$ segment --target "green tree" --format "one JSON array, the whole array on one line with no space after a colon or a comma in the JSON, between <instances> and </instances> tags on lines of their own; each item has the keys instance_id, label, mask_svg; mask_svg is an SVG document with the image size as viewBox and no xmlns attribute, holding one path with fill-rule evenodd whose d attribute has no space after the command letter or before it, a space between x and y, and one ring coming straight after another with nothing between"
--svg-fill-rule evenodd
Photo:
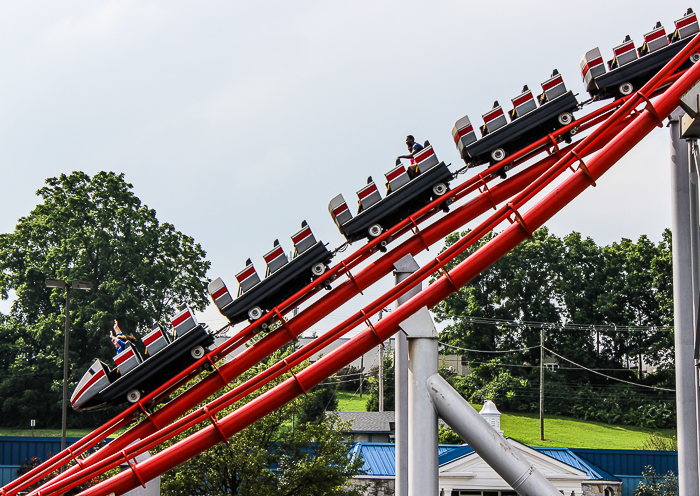
<instances>
[{"instance_id":1,"label":"green tree","mask_svg":"<svg viewBox=\"0 0 700 496\"><path fill-rule=\"evenodd\" d=\"M274 495L316 496L320 494L334 496L358 496L362 494L356 487L346 485L351 477L361 474L362 460L351 458L348 452L350 445L343 438L342 432L350 429L349 423L342 423L336 413L324 416L317 422L302 423L298 421L310 397L302 396L261 419L232 437L229 442L217 445L165 474L161 480L161 493L170 496L188 496L192 494L261 496ZM242 375L239 379L223 391L228 391L284 356L285 352L276 352L273 356ZM220 416L242 406L280 383L282 379L278 379L250 395L223 412ZM194 432L188 431L160 448L164 449Z\"/></svg>"},{"instance_id":2,"label":"green tree","mask_svg":"<svg viewBox=\"0 0 700 496\"><path fill-rule=\"evenodd\" d=\"M323 420L327 411L333 411L337 410L338 404L338 399L336 393L337 389L336 385L327 381L318 386L308 393L306 399L303 403L299 416L299 420L300 424L312 423L317 423Z\"/></svg>"},{"instance_id":3,"label":"green tree","mask_svg":"<svg viewBox=\"0 0 700 496\"><path fill-rule=\"evenodd\" d=\"M643 473L646 482L640 482L638 486L633 492L633 496L667 496L678 495L678 478L671 470L664 475L658 474L652 466L646 466Z\"/></svg>"},{"instance_id":4,"label":"green tree","mask_svg":"<svg viewBox=\"0 0 700 496\"><path fill-rule=\"evenodd\" d=\"M383 368L384 390L384 411L394 411L395 405L395 371L393 355L386 355L384 358ZM366 410L369 412L375 412L379 411L379 368L376 366L369 371L369 381L370 388L366 402Z\"/></svg>"},{"instance_id":5,"label":"green tree","mask_svg":"<svg viewBox=\"0 0 700 496\"><path fill-rule=\"evenodd\" d=\"M642 380L628 368L632 361L651 363L661 367L661 371L643 379L646 384L667 387L673 376L672 364L673 334L660 327L673 325L670 232L666 230L660 243L653 243L644 235L635 242L625 238L607 246L601 246L575 232L560 239L542 228L433 309L437 320L448 323L440 337L449 353L461 354L471 370L469 377L452 379L455 387L470 401L493 399L505 410L536 411L539 395L540 330L544 327L544 346L584 366L605 369L607 375L630 380ZM672 427L675 423L672 394L620 385L596 375L588 374L560 360L561 369L545 373L545 408L551 412L604 421L654 427ZM494 234L490 234L450 264L454 266L493 239ZM467 232L446 237L446 246L452 245Z\"/></svg>"},{"instance_id":6,"label":"green tree","mask_svg":"<svg viewBox=\"0 0 700 496\"><path fill-rule=\"evenodd\" d=\"M123 330L137 334L149 330L153 322L168 319L179 305L186 303L198 308L206 306L206 272L209 266L204 250L192 238L177 231L172 224L158 222L155 211L142 204L122 174L101 172L91 177L81 171L48 179L46 185L37 192L42 201L25 217L20 218L14 232L0 235L0 297L7 299L11 290L17 295L10 313L0 324L0 348L7 352L0 360L0 410L3 414L0 424L13 426L22 418L41 418L50 426L57 426L60 418L65 291L45 289L44 279L48 278L93 281L93 291L73 291L71 298L70 382L73 388L94 358L110 360L114 351L107 335L114 319L118 319ZM101 421L101 415L71 416L70 425Z\"/></svg>"}]
</instances>

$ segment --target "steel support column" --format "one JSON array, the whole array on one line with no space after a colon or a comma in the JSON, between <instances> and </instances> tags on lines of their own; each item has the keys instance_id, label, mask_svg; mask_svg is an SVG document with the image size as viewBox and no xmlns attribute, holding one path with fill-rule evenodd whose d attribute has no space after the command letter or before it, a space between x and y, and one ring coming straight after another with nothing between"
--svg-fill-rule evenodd
<instances>
[{"instance_id":1,"label":"steel support column","mask_svg":"<svg viewBox=\"0 0 700 496\"><path fill-rule=\"evenodd\" d=\"M427 307L423 307L410 317L398 325L407 334L408 348L408 496L437 496L439 488L438 459L438 436L437 415L428 390L427 379L438 372L438 335Z\"/></svg>"},{"instance_id":2,"label":"steel support column","mask_svg":"<svg viewBox=\"0 0 700 496\"><path fill-rule=\"evenodd\" d=\"M395 457L395 496L408 496L408 344L406 336L403 332L398 332L395 336ZM408 254L394 263L395 283L398 284L420 268L412 255ZM398 298L396 304L397 308L421 290L423 285L419 284L404 295Z\"/></svg>"},{"instance_id":3,"label":"steel support column","mask_svg":"<svg viewBox=\"0 0 700 496\"><path fill-rule=\"evenodd\" d=\"M694 356L694 310L695 306L693 280L693 242L692 238L689 152L688 143L680 137L679 118L683 111L677 110L670 116L671 172L672 202L672 231L674 319L677 421L678 443L679 493L685 496L699 496L698 463L698 447L696 403L696 388Z\"/></svg>"},{"instance_id":4,"label":"steel support column","mask_svg":"<svg viewBox=\"0 0 700 496\"><path fill-rule=\"evenodd\" d=\"M492 468L521 496L561 496L560 492L519 452L497 431L456 391L440 376L436 373L427 380L428 391L441 418Z\"/></svg>"}]
</instances>

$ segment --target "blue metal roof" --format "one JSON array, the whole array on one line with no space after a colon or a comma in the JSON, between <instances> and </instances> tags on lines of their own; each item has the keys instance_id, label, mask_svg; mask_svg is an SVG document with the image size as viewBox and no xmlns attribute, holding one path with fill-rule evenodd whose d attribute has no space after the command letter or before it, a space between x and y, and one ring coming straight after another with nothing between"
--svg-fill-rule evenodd
<instances>
[{"instance_id":1,"label":"blue metal roof","mask_svg":"<svg viewBox=\"0 0 700 496\"><path fill-rule=\"evenodd\" d=\"M551 457L586 473L589 479L592 480L619 481L619 479L613 475L578 456L569 449L563 448L533 447L536 451Z\"/></svg>"},{"instance_id":2,"label":"blue metal roof","mask_svg":"<svg viewBox=\"0 0 700 496\"><path fill-rule=\"evenodd\" d=\"M357 456L362 455L364 462L363 469L367 475L372 475L395 476L395 444L391 443L356 443L350 450L351 456ZM438 456L460 446L458 445L439 445L438 450Z\"/></svg>"},{"instance_id":3,"label":"blue metal roof","mask_svg":"<svg viewBox=\"0 0 700 496\"><path fill-rule=\"evenodd\" d=\"M395 445L391 443L356 443L351 450L353 456L362 455L364 460L363 470L369 475L384 476L395 476ZM619 481L619 478L588 460L579 456L570 449L566 448L532 447L538 452L555 459L583 472L588 476L589 480ZM440 445L438 452L438 462L440 466L469 455L474 452L472 448L466 445ZM600 450L588 450L592 454ZM628 450L632 453L639 453L638 451Z\"/></svg>"},{"instance_id":4,"label":"blue metal roof","mask_svg":"<svg viewBox=\"0 0 700 496\"><path fill-rule=\"evenodd\" d=\"M664 474L670 470L678 475L678 457L676 451L667 451L604 449L585 449L573 448L569 450L579 457L617 476L641 476L644 467L651 466L655 469L657 473Z\"/></svg>"},{"instance_id":5,"label":"blue metal roof","mask_svg":"<svg viewBox=\"0 0 700 496\"><path fill-rule=\"evenodd\" d=\"M439 454L438 462L439 466L443 466L442 465L471 454L474 450L467 445L463 445L450 450L445 451Z\"/></svg>"}]
</instances>

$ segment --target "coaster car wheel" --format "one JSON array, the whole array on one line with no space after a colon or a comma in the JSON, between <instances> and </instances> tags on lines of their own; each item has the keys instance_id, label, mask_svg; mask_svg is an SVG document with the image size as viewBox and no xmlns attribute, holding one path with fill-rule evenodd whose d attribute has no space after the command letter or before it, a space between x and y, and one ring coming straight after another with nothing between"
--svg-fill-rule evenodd
<instances>
[{"instance_id":1,"label":"coaster car wheel","mask_svg":"<svg viewBox=\"0 0 700 496\"><path fill-rule=\"evenodd\" d=\"M368 233L371 238L373 238L379 236L383 231L383 229L381 225L377 223L372 225L368 228Z\"/></svg>"},{"instance_id":2,"label":"coaster car wheel","mask_svg":"<svg viewBox=\"0 0 700 496\"><path fill-rule=\"evenodd\" d=\"M557 118L557 119L560 125L565 126L573 122L573 115L569 112L562 112Z\"/></svg>"},{"instance_id":3,"label":"coaster car wheel","mask_svg":"<svg viewBox=\"0 0 700 496\"><path fill-rule=\"evenodd\" d=\"M693 64L698 63L696 62L700 61L700 52L695 52L689 57L689 61Z\"/></svg>"},{"instance_id":4,"label":"coaster car wheel","mask_svg":"<svg viewBox=\"0 0 700 496\"><path fill-rule=\"evenodd\" d=\"M504 149L500 148L498 148L493 150L490 154L491 158L494 162L498 162L502 160L506 157L506 153Z\"/></svg>"},{"instance_id":5,"label":"coaster car wheel","mask_svg":"<svg viewBox=\"0 0 700 496\"><path fill-rule=\"evenodd\" d=\"M320 262L315 264L314 264L311 269L313 275L317 277L322 275L326 270L326 266L324 263Z\"/></svg>"},{"instance_id":6,"label":"coaster car wheel","mask_svg":"<svg viewBox=\"0 0 700 496\"><path fill-rule=\"evenodd\" d=\"M126 396L128 402L133 404L138 402L141 398L141 393L138 389L133 389L128 392Z\"/></svg>"},{"instance_id":7,"label":"coaster car wheel","mask_svg":"<svg viewBox=\"0 0 700 496\"><path fill-rule=\"evenodd\" d=\"M251 322L257 320L262 317L263 313L262 309L258 306L254 306L248 310L248 317Z\"/></svg>"},{"instance_id":8,"label":"coaster car wheel","mask_svg":"<svg viewBox=\"0 0 700 496\"><path fill-rule=\"evenodd\" d=\"M620 85L618 89L620 94L624 96L630 95L634 90L632 83L628 82L627 82L620 84Z\"/></svg>"},{"instance_id":9,"label":"coaster car wheel","mask_svg":"<svg viewBox=\"0 0 700 496\"><path fill-rule=\"evenodd\" d=\"M193 359L197 360L201 358L205 355L205 351L203 347L199 345L194 347L193 347L190 352L191 355Z\"/></svg>"},{"instance_id":10,"label":"coaster car wheel","mask_svg":"<svg viewBox=\"0 0 700 496\"><path fill-rule=\"evenodd\" d=\"M432 189L433 193L437 196L441 196L445 194L448 190L447 185L441 182L436 184L435 184Z\"/></svg>"}]
</instances>

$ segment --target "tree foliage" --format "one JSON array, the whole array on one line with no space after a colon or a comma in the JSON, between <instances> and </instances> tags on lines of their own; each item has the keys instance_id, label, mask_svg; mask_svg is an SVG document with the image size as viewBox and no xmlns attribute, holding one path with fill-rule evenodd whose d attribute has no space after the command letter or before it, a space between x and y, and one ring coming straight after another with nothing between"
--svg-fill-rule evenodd
<instances>
[{"instance_id":1,"label":"tree foliage","mask_svg":"<svg viewBox=\"0 0 700 496\"><path fill-rule=\"evenodd\" d=\"M626 239L603 247L575 232L560 239L544 228L535 232L532 239L526 240L433 309L437 320L447 323L440 340L454 347L444 352L461 355L471 370L469 377L449 379L473 403L490 399L508 411L537 411L539 398L540 333L544 327L544 346L585 367L604 369L606 374L624 380L673 388L673 333L669 331L673 323L671 252L671 233L666 229L660 243L654 243L642 235L636 242ZM669 427L675 424L673 393L653 392L629 385L622 385L583 371L559 359L560 368L545 374L545 411L613 423L620 422L651 427ZM479 249L494 236L490 235L450 264L451 268ZM641 363L658 366L658 373L642 377L638 369ZM455 234L446 237L446 245L450 246L467 233Z\"/></svg>"},{"instance_id":2,"label":"tree foliage","mask_svg":"<svg viewBox=\"0 0 700 496\"><path fill-rule=\"evenodd\" d=\"M192 494L222 495L277 495L314 496L320 494L334 496L360 496L358 488L347 485L350 478L360 474L363 461L348 456L349 444L344 441L342 432L350 429L349 423L343 423L335 413L305 423L300 421L308 404L314 401L313 395L303 396L276 410L235 435L227 442L218 445L165 474L161 481L161 494L172 496L188 496ZM284 352L276 352L271 358L243 374L237 381L226 388L222 393L250 378L284 356ZM279 378L218 415L221 416L243 406L281 382ZM193 433L189 431L161 447L163 449ZM321 387L318 391L333 388Z\"/></svg>"},{"instance_id":3,"label":"tree foliage","mask_svg":"<svg viewBox=\"0 0 700 496\"><path fill-rule=\"evenodd\" d=\"M633 496L677 496L679 491L678 484L678 478L671 470L664 475L658 474L653 467L648 466L644 469L643 474L645 481L639 483L638 487L633 491Z\"/></svg>"},{"instance_id":4,"label":"tree foliage","mask_svg":"<svg viewBox=\"0 0 700 496\"><path fill-rule=\"evenodd\" d=\"M12 291L16 296L10 314L0 321L0 409L3 413L1 425L14 425L19 419L36 418L45 420L47 427L57 425L60 418L60 398L64 331L65 289L46 289L45 278L92 281L92 291L71 291L70 380L72 388L95 358L110 360L115 353L107 335L114 319L118 319L123 331L138 334L150 328L153 322L168 319L180 304L186 303L202 309L206 304L206 272L209 266L204 249L190 237L176 230L172 224L159 222L154 210L141 203L121 174L101 172L91 177L81 171L48 179L37 194L42 200L27 216L19 219L14 232L0 235L0 297L6 300ZM71 424L89 421L86 416L70 416ZM100 415L91 415L90 420L100 421Z\"/></svg>"},{"instance_id":5,"label":"tree foliage","mask_svg":"<svg viewBox=\"0 0 700 496\"><path fill-rule=\"evenodd\" d=\"M384 356L383 364L384 400L384 411L394 411L395 407L395 374L394 359L393 355L388 354ZM365 405L368 412L379 412L379 367L375 366L370 369L368 376L369 390L367 399Z\"/></svg>"}]
</instances>

